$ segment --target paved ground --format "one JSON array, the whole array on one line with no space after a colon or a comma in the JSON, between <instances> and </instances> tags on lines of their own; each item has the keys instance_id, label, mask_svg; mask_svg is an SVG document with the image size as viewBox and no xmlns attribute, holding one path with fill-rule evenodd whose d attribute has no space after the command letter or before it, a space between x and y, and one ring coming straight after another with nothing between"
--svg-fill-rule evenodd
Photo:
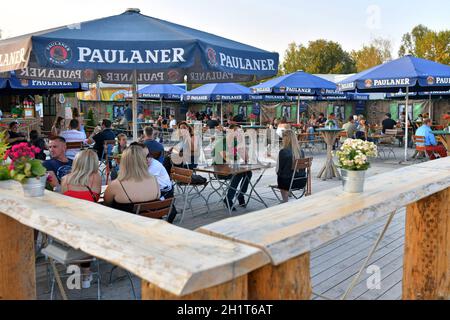
<instances>
[{"instance_id":1,"label":"paved ground","mask_svg":"<svg viewBox=\"0 0 450 320\"><path fill-rule=\"evenodd\" d=\"M364 226L346 234L315 250L311 254L311 272L314 294L313 299L339 299L344 293L357 272L385 223L387 217L369 225ZM385 237L369 264L381 269L381 287L374 289L369 289L367 283L370 274L363 272L354 289L347 299L399 299L401 295L401 286L405 214L404 209L397 213L388 230ZM219 196L213 196L211 202L211 211L207 214L204 202L197 200L193 202L193 211L186 212L182 224L179 217L175 220L175 224L192 230L204 225L229 217L228 212L220 201ZM123 270L117 269L114 273L114 278L120 277L109 287L109 277L112 266L101 261L100 266L102 277L101 283L102 299L134 299L130 283ZM321 150L315 150L312 155L314 159L312 169L313 177L312 188L314 193L326 190L341 185L341 181L335 180L322 181L315 178L325 161L325 152ZM403 149L395 149L396 158L374 160L368 172L369 176L387 172L401 167L405 164L398 164L403 154ZM276 182L275 168L266 171L258 186L257 190L270 207L278 204L273 192L267 186ZM50 299L49 286L46 270L48 266L43 258L38 259L37 275L39 299ZM85 290L70 290L70 297L76 299L96 299L97 285L93 284L92 288ZM234 215L243 214L264 208L263 205L252 201L246 209L240 208ZM138 278L132 277L138 299L140 296L140 284ZM57 293L56 298L62 298Z\"/></svg>"}]
</instances>

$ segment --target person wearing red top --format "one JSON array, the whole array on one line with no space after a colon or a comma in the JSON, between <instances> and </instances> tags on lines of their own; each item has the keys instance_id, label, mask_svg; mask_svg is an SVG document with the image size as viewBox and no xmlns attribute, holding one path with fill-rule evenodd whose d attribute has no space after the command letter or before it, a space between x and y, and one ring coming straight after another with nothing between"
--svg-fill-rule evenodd
<instances>
[{"instance_id":1,"label":"person wearing red top","mask_svg":"<svg viewBox=\"0 0 450 320\"><path fill-rule=\"evenodd\" d=\"M64 195L88 201L97 202L101 191L101 178L98 172L98 155L92 150L87 149L79 152L76 156L72 166L72 171L62 179L61 187L61 191Z\"/></svg>"}]
</instances>

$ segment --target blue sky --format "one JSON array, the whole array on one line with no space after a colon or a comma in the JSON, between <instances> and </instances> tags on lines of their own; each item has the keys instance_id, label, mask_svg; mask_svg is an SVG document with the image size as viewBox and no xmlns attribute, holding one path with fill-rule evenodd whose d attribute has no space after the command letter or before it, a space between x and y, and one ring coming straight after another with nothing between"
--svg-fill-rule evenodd
<instances>
[{"instance_id":1,"label":"blue sky","mask_svg":"<svg viewBox=\"0 0 450 320\"><path fill-rule=\"evenodd\" d=\"M382 37L392 40L395 57L398 50L402 35L421 23L435 30L450 29L450 0L390 0L340 0L281 0L277 1L259 0L111 0L90 0L66 1L44 0L34 1L16 0L4 2L0 15L0 28L3 32L3 37L9 37L44 29L121 13L128 7L137 7L144 14L213 33L271 51L277 51L282 55L290 42L304 43L320 38L337 41L347 50L357 49L375 37Z\"/></svg>"}]
</instances>

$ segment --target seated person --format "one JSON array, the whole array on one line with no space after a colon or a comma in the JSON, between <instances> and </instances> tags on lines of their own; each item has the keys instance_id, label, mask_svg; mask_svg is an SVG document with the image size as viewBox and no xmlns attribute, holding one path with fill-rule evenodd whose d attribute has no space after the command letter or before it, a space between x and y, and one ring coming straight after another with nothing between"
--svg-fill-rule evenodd
<instances>
[{"instance_id":1,"label":"seated person","mask_svg":"<svg viewBox=\"0 0 450 320\"><path fill-rule=\"evenodd\" d=\"M64 195L79 199L85 200L93 202L97 202L99 199L101 191L101 177L98 171L99 165L98 157L95 151L88 149L79 152L74 159L71 173L67 174L62 180L61 185L61 191Z\"/></svg>"},{"instance_id":2,"label":"seated person","mask_svg":"<svg viewBox=\"0 0 450 320\"><path fill-rule=\"evenodd\" d=\"M66 140L66 144L68 142L82 142L84 143L86 139L86 135L84 131L81 131L77 129L79 126L79 121L76 119L72 119L69 124L69 130L62 131L61 133L61 137L62 137ZM72 160L75 158L76 154L80 152L79 148L75 149L71 149L66 151L66 157Z\"/></svg>"},{"instance_id":3,"label":"seated person","mask_svg":"<svg viewBox=\"0 0 450 320\"><path fill-rule=\"evenodd\" d=\"M49 145L49 150L51 159L43 161L43 165L47 170L49 174L50 178L50 185L54 188L60 186L61 181L63 177L71 172L72 165L72 161L66 157L66 142L64 138L58 136L54 136L50 138Z\"/></svg>"},{"instance_id":4,"label":"seated person","mask_svg":"<svg viewBox=\"0 0 450 320\"><path fill-rule=\"evenodd\" d=\"M363 118L361 118L358 125L357 130L355 134L356 139L358 139L366 141L368 140L368 127L366 124L366 120Z\"/></svg>"},{"instance_id":5,"label":"seated person","mask_svg":"<svg viewBox=\"0 0 450 320\"><path fill-rule=\"evenodd\" d=\"M382 122L382 133L384 134L386 133L386 129L392 130L392 129L396 128L396 121L391 118L392 117L390 113L386 113L383 121Z\"/></svg>"},{"instance_id":6,"label":"seated person","mask_svg":"<svg viewBox=\"0 0 450 320\"><path fill-rule=\"evenodd\" d=\"M104 119L101 125L101 129L96 128L90 137L89 136L88 143L90 144L95 143L93 147L97 153L98 156L100 160L104 160L104 142L108 140L115 140L115 135L111 127L112 124L110 120L106 119Z\"/></svg>"},{"instance_id":7,"label":"seated person","mask_svg":"<svg viewBox=\"0 0 450 320\"><path fill-rule=\"evenodd\" d=\"M185 122L180 122L178 126L178 135L181 140L176 146L170 149L171 157L172 161L175 166L187 168L191 170L195 169L197 166L196 159L198 159L200 155L201 149L201 141L194 134L194 129Z\"/></svg>"},{"instance_id":8,"label":"seated person","mask_svg":"<svg viewBox=\"0 0 450 320\"><path fill-rule=\"evenodd\" d=\"M111 180L112 180L116 179L118 174L120 161L120 157L125 149L127 148L127 138L126 134L120 133L122 134L117 135L117 142L115 146L113 147L112 152L113 159L112 163L111 176Z\"/></svg>"},{"instance_id":9,"label":"seated person","mask_svg":"<svg viewBox=\"0 0 450 320\"><path fill-rule=\"evenodd\" d=\"M447 151L443 145L437 142L435 136L432 132L431 126L432 124L432 120L428 118L423 121L423 125L416 130L416 136L423 136L425 139L425 145L427 148L427 154L431 160L437 159L435 153L438 153L441 158L447 157Z\"/></svg>"},{"instance_id":10,"label":"seated person","mask_svg":"<svg viewBox=\"0 0 450 320\"><path fill-rule=\"evenodd\" d=\"M145 151L140 145L133 145L126 148L122 155L119 174L116 180L112 181L105 190L104 199L104 204L113 208L134 214L134 205L153 201L161 199L160 188L157 179L148 173L148 164Z\"/></svg>"},{"instance_id":11,"label":"seated person","mask_svg":"<svg viewBox=\"0 0 450 320\"><path fill-rule=\"evenodd\" d=\"M40 149L40 151L39 153L35 155L35 158L43 161L46 160L46 155L44 151L48 149L46 144L43 138L41 137L39 137L38 133L36 130L32 130L31 132L30 130L30 144Z\"/></svg>"},{"instance_id":12,"label":"seated person","mask_svg":"<svg viewBox=\"0 0 450 320\"><path fill-rule=\"evenodd\" d=\"M210 129L214 129L220 125L219 121L218 121L216 116L214 115L208 119L206 123L207 127Z\"/></svg>"},{"instance_id":13,"label":"seated person","mask_svg":"<svg viewBox=\"0 0 450 320\"><path fill-rule=\"evenodd\" d=\"M334 129L339 129L339 125L335 115L334 113L330 113L327 122L326 120L326 125L330 124L331 123L332 123L331 127Z\"/></svg>"},{"instance_id":14,"label":"seated person","mask_svg":"<svg viewBox=\"0 0 450 320\"><path fill-rule=\"evenodd\" d=\"M231 163L234 161L239 161L239 158L243 158L246 164L248 161L248 155L245 150L239 149L237 138L234 138L233 141L227 141L227 137L222 137L217 140L212 151L213 165L217 165ZM230 188L225 199L223 200L227 208L232 207L232 211L236 210L233 205L234 201L233 201L237 191L235 190L239 190L238 198L239 206L246 207L246 202L244 196L247 191L252 175L251 170L234 176L230 175L226 176L218 176L219 179L227 180L232 179L230 183ZM228 128L236 133L240 129L239 125L233 124ZM240 185L240 189L236 188Z\"/></svg>"},{"instance_id":15,"label":"seated person","mask_svg":"<svg viewBox=\"0 0 450 320\"><path fill-rule=\"evenodd\" d=\"M174 198L174 190L172 182L170 177L167 171L163 165L158 160L153 158L149 152L147 147L143 144L134 142L130 146L137 145L143 148L147 158L148 164L148 173L156 178L158 182L161 194L161 200L167 199ZM177 210L173 205L171 211L169 214L167 221L171 224L175 218L177 214Z\"/></svg>"},{"instance_id":16,"label":"seated person","mask_svg":"<svg viewBox=\"0 0 450 320\"><path fill-rule=\"evenodd\" d=\"M289 196L289 190L294 172L295 161L300 158L304 158L303 150L301 150L294 132L290 130L283 131L282 148L279 153L276 172L277 172L277 182L282 196L283 202L288 202ZM293 180L292 189L301 189L306 186L307 178L303 179ZM305 168L295 172L295 178L302 177L306 177L306 173Z\"/></svg>"},{"instance_id":17,"label":"seated person","mask_svg":"<svg viewBox=\"0 0 450 320\"><path fill-rule=\"evenodd\" d=\"M16 121L12 121L9 125L9 130L8 130L6 139L8 144L11 146L24 142L28 142L27 141L25 134L21 133L18 132L19 127L19 123Z\"/></svg>"},{"instance_id":18,"label":"seated person","mask_svg":"<svg viewBox=\"0 0 450 320\"><path fill-rule=\"evenodd\" d=\"M164 161L164 146L160 143L155 140L154 139L154 131L152 127L147 125L144 129L144 138L143 143L148 149L150 153L153 157L158 154L157 160L161 163L165 162Z\"/></svg>"},{"instance_id":19,"label":"seated person","mask_svg":"<svg viewBox=\"0 0 450 320\"><path fill-rule=\"evenodd\" d=\"M348 118L348 122L344 124L342 128L344 129L347 134L348 139L349 138L353 138L357 130L357 127L354 122L354 118L355 117L351 116ZM341 139L342 142L345 139Z\"/></svg>"},{"instance_id":20,"label":"seated person","mask_svg":"<svg viewBox=\"0 0 450 320\"><path fill-rule=\"evenodd\" d=\"M323 127L327 121L327 119L324 114L325 113L319 113L319 115L317 119L316 120L316 125L319 127Z\"/></svg>"},{"instance_id":21,"label":"seated person","mask_svg":"<svg viewBox=\"0 0 450 320\"><path fill-rule=\"evenodd\" d=\"M277 126L276 132L279 137L282 138L283 132L285 130L290 130L290 126L287 122L287 120L286 118L282 118L282 119L278 125Z\"/></svg>"}]
</instances>

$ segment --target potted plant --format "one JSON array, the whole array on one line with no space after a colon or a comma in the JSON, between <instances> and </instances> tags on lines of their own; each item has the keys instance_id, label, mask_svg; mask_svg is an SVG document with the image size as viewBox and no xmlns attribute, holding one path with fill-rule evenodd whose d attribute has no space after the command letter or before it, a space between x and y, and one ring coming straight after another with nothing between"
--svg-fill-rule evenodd
<instances>
[{"instance_id":1,"label":"potted plant","mask_svg":"<svg viewBox=\"0 0 450 320\"><path fill-rule=\"evenodd\" d=\"M338 165L341 169L344 191L352 193L358 193L363 192L364 186L365 173L370 166L369 157L377 157L377 147L374 143L357 139L346 139L339 151L335 152L338 158Z\"/></svg>"},{"instance_id":2,"label":"potted plant","mask_svg":"<svg viewBox=\"0 0 450 320\"><path fill-rule=\"evenodd\" d=\"M7 131L0 131L0 181L5 180L9 180L10 176L8 168L5 162L5 155L7 151L8 147L8 144L5 137L5 132Z\"/></svg>"},{"instance_id":3,"label":"potted plant","mask_svg":"<svg viewBox=\"0 0 450 320\"><path fill-rule=\"evenodd\" d=\"M43 196L46 183L46 169L40 160L35 159L35 155L39 153L40 149L34 146L29 146L28 143L21 143L11 147L4 155L4 159L10 158L11 162L8 168L11 178L21 183L26 197L34 197Z\"/></svg>"},{"instance_id":4,"label":"potted plant","mask_svg":"<svg viewBox=\"0 0 450 320\"><path fill-rule=\"evenodd\" d=\"M249 115L250 121L251 126L255 126L256 121L257 119L257 115L256 115L252 113Z\"/></svg>"}]
</instances>

